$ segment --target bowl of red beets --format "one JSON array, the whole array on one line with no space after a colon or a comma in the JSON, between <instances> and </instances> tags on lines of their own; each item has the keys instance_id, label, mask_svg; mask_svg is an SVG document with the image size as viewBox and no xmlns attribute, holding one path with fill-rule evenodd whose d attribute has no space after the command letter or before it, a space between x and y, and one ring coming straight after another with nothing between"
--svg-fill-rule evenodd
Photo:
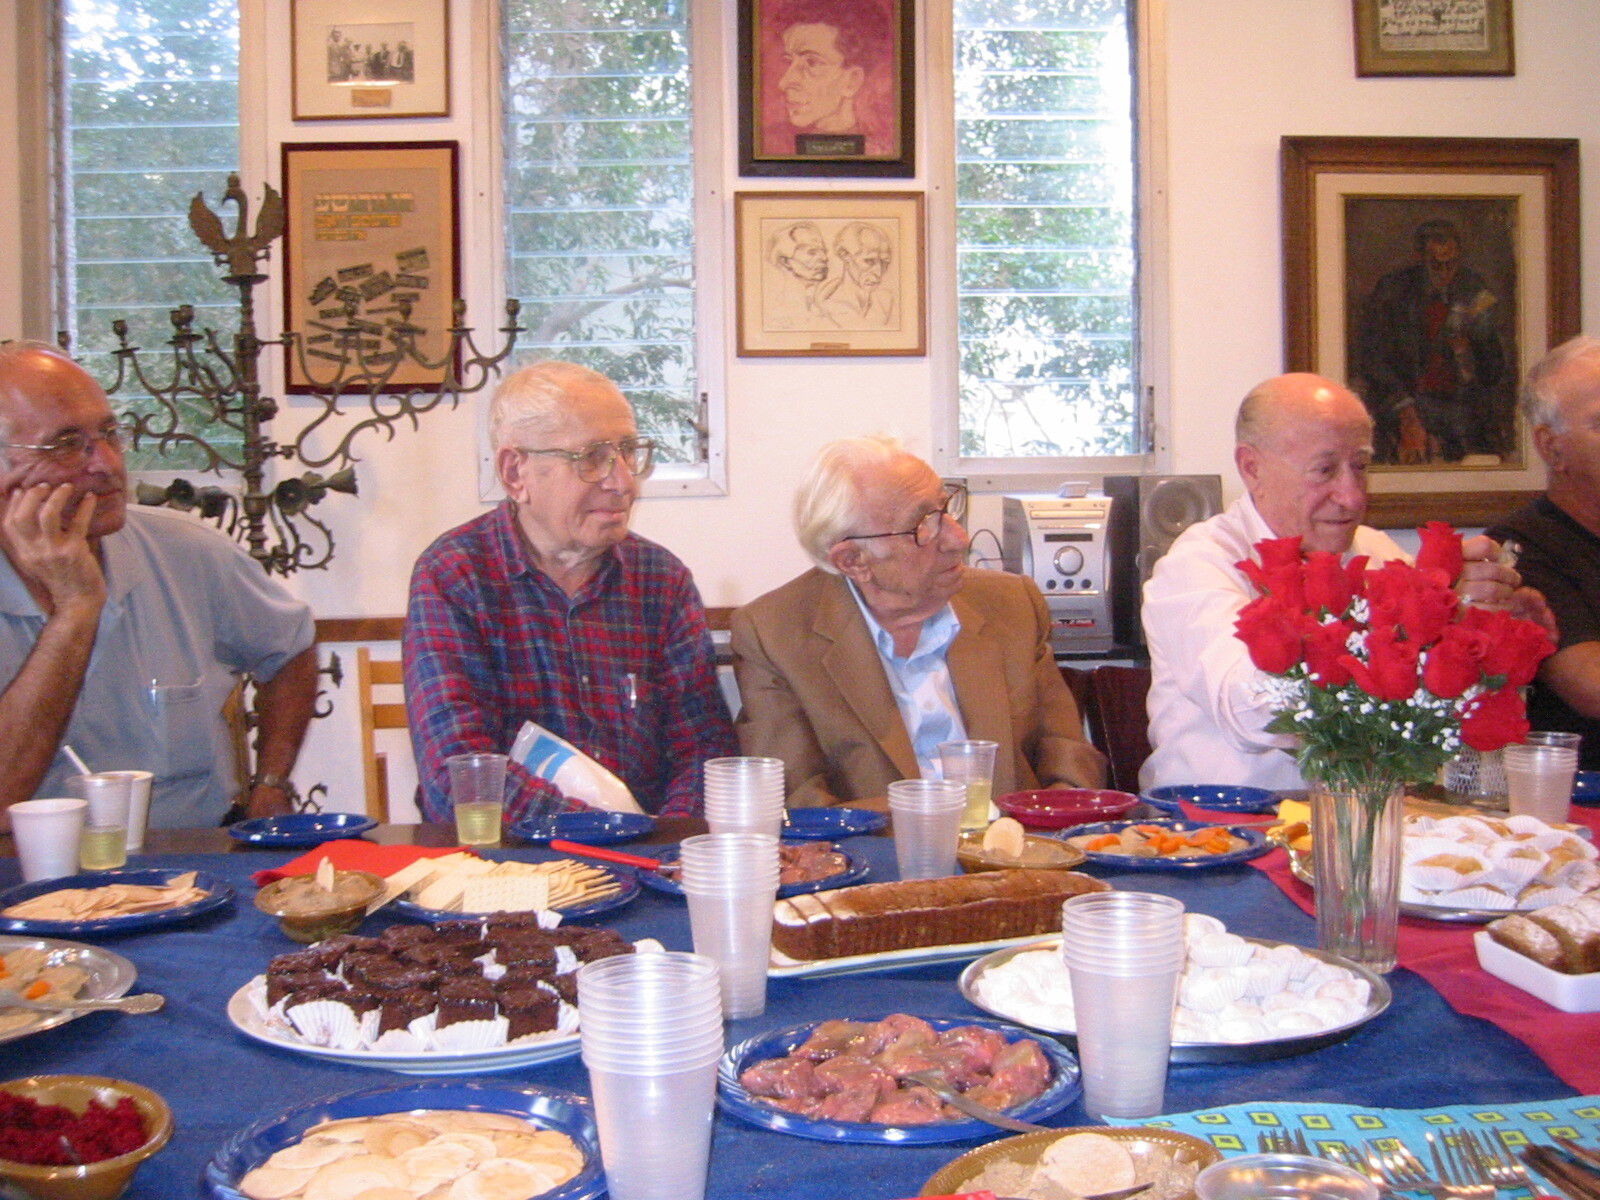
<instances>
[{"instance_id":1,"label":"bowl of red beets","mask_svg":"<svg viewBox=\"0 0 1600 1200\"><path fill-rule=\"evenodd\" d=\"M1026 827L1038 829L1062 829L1081 824L1119 819L1127 815L1139 802L1139 797L1128 793L1105 789L1050 788L1015 792L998 797L995 803L1002 813L1013 818Z\"/></svg>"},{"instance_id":2,"label":"bowl of red beets","mask_svg":"<svg viewBox=\"0 0 1600 1200\"><path fill-rule=\"evenodd\" d=\"M32 1200L115 1200L125 1192L139 1166L165 1146L173 1134L173 1121L169 1106L156 1092L129 1081L89 1075L40 1075L0 1082L0 1180Z\"/></svg>"}]
</instances>

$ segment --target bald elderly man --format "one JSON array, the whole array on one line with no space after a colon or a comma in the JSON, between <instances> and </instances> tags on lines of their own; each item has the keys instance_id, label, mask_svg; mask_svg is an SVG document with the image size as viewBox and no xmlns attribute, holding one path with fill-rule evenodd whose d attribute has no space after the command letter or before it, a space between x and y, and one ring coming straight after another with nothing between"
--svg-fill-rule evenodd
<instances>
[{"instance_id":1,"label":"bald elderly man","mask_svg":"<svg viewBox=\"0 0 1600 1200\"><path fill-rule=\"evenodd\" d=\"M1294 739L1264 731L1272 713L1260 687L1266 677L1251 664L1245 644L1234 635L1235 618L1256 592L1235 563L1254 556L1253 547L1263 539L1300 536L1304 550L1368 556L1372 566L1410 556L1386 534L1361 524L1367 505L1367 470L1373 456L1373 422L1361 400L1342 385L1316 375L1296 373L1268 379L1247 394L1237 413L1235 463L1246 492L1222 513L1187 529L1158 563L1145 587L1142 616L1151 656L1152 684L1148 700L1152 754L1140 771L1141 788L1200 783L1296 789L1306 786L1294 758ZM1467 563L1457 590L1465 600L1510 607L1516 614L1552 624L1541 596L1521 586L1516 571L1497 562L1499 544L1482 536L1466 541Z\"/></svg>"}]
</instances>

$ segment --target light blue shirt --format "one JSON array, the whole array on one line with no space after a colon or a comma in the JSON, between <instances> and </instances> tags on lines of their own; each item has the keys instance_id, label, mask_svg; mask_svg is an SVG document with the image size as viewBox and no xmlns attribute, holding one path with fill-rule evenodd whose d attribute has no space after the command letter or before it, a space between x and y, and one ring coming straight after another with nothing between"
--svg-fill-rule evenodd
<instances>
[{"instance_id":1,"label":"light blue shirt","mask_svg":"<svg viewBox=\"0 0 1600 1200\"><path fill-rule=\"evenodd\" d=\"M923 623L917 644L907 657L896 654L892 635L877 621L852 580L849 587L862 613L883 667L924 778L943 778L938 748L942 742L965 739L966 734L947 661L948 648L960 630L960 622L949 603Z\"/></svg>"}]
</instances>

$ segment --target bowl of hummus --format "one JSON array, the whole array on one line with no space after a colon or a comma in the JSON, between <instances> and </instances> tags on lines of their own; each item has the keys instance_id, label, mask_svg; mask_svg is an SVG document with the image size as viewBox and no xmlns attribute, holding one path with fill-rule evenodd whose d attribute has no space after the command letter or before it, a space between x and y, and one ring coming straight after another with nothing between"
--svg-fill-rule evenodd
<instances>
[{"instance_id":1,"label":"bowl of hummus","mask_svg":"<svg viewBox=\"0 0 1600 1200\"><path fill-rule=\"evenodd\" d=\"M364 871L335 870L287 877L268 883L255 896L255 905L260 911L276 917L283 932L294 941L309 944L356 929L365 916L368 905L384 893L385 883L381 877Z\"/></svg>"}]
</instances>

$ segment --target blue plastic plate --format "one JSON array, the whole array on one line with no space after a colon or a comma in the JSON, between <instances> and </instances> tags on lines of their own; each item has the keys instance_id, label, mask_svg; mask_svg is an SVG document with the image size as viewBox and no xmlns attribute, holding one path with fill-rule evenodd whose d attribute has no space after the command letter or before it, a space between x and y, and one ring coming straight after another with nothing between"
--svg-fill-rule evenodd
<instances>
[{"instance_id":1,"label":"blue plastic plate","mask_svg":"<svg viewBox=\"0 0 1600 1200\"><path fill-rule=\"evenodd\" d=\"M237 1187L242 1177L279 1150L295 1142L312 1126L325 1121L423 1109L469 1110L498 1113L526 1119L541 1128L570 1136L582 1150L584 1165L577 1175L561 1187L543 1194L539 1200L594 1200L606 1191L591 1100L557 1089L508 1083L454 1082L427 1081L357 1091L295 1107L252 1124L228 1139L205 1168L203 1178L207 1196L220 1200L246 1200Z\"/></svg>"},{"instance_id":2,"label":"blue plastic plate","mask_svg":"<svg viewBox=\"0 0 1600 1200\"><path fill-rule=\"evenodd\" d=\"M1272 848L1261 827L1246 825L1227 825L1228 831L1248 844L1244 847L1226 854L1185 857L1167 856L1143 857L1084 850L1088 863L1122 870L1143 871L1192 871L1239 865L1265 853ZM1103 834L1116 834L1133 825L1158 826L1180 832L1186 832L1212 827L1211 823L1176 819L1105 822L1079 826L1063 832L1070 844L1076 844L1075 839Z\"/></svg>"},{"instance_id":3,"label":"blue plastic plate","mask_svg":"<svg viewBox=\"0 0 1600 1200\"><path fill-rule=\"evenodd\" d=\"M621 843L643 836L653 831L656 825L655 819L647 814L585 811L563 813L519 820L509 825L509 832L525 841L542 844L557 838L593 845L603 845Z\"/></svg>"},{"instance_id":4,"label":"blue plastic plate","mask_svg":"<svg viewBox=\"0 0 1600 1200\"><path fill-rule=\"evenodd\" d=\"M865 880L870 873L870 867L863 861L840 849L847 862L846 870L820 880L779 886L777 897L784 897L834 888L852 886ZM640 869L637 876L643 885L659 892L680 897L684 894L678 880L662 876L651 870ZM676 845L651 849L651 856L663 862L673 862L678 858L679 849Z\"/></svg>"},{"instance_id":5,"label":"blue plastic plate","mask_svg":"<svg viewBox=\"0 0 1600 1200\"><path fill-rule=\"evenodd\" d=\"M913 1126L894 1126L871 1123L811 1119L785 1111L751 1095L738 1080L744 1070L758 1061L784 1056L807 1039L817 1023L808 1023L762 1034L730 1049L718 1064L719 1099L724 1110L752 1124L790 1135L824 1141L879 1144L922 1145L994 1137L994 1126L970 1118ZM962 1026L977 1026L998 1031L1010 1042L1033 1036L1053 1069L1053 1079L1041 1095L1007 1114L1024 1120L1038 1121L1065 1108L1082 1090L1077 1059L1062 1045L1050 1037L1036 1037L1017 1026L987 1019L925 1018L939 1032Z\"/></svg>"},{"instance_id":6,"label":"blue plastic plate","mask_svg":"<svg viewBox=\"0 0 1600 1200\"><path fill-rule=\"evenodd\" d=\"M638 878L631 869L593 865L612 874L621 889L616 893L587 905L558 908L564 922L586 919L616 910L630 903L640 894L641 888ZM398 899L391 906L400 914L411 919L432 923L461 920L480 915L426 908L406 899Z\"/></svg>"},{"instance_id":7,"label":"blue plastic plate","mask_svg":"<svg viewBox=\"0 0 1600 1200\"><path fill-rule=\"evenodd\" d=\"M1574 780L1573 803L1591 807L1600 806L1600 771L1577 771Z\"/></svg>"},{"instance_id":8,"label":"blue plastic plate","mask_svg":"<svg viewBox=\"0 0 1600 1200\"><path fill-rule=\"evenodd\" d=\"M278 848L314 846L330 840L359 837L378 826L378 820L362 814L341 812L300 813L243 820L228 826L228 834L236 840L249 845Z\"/></svg>"},{"instance_id":9,"label":"blue plastic plate","mask_svg":"<svg viewBox=\"0 0 1600 1200\"><path fill-rule=\"evenodd\" d=\"M788 821L782 831L782 837L791 840L835 840L841 837L871 833L884 828L888 821L886 814L870 810L846 807L809 807L788 810Z\"/></svg>"},{"instance_id":10,"label":"blue plastic plate","mask_svg":"<svg viewBox=\"0 0 1600 1200\"><path fill-rule=\"evenodd\" d=\"M44 936L80 937L130 932L183 923L231 903L235 895L233 887L220 878L203 871L196 873L196 885L209 893L200 900L175 908L88 921L67 921L0 918L0 930ZM162 885L187 872L180 868L135 868L83 873L18 885L0 893L0 910L34 897L66 888L90 888L115 884Z\"/></svg>"},{"instance_id":11,"label":"blue plastic plate","mask_svg":"<svg viewBox=\"0 0 1600 1200\"><path fill-rule=\"evenodd\" d=\"M1198 807L1213 811L1261 813L1274 811L1282 799L1278 793L1269 789L1239 785L1211 785L1195 784L1158 787L1142 793L1140 798L1152 806L1170 813L1182 815L1180 801L1186 801Z\"/></svg>"}]
</instances>

